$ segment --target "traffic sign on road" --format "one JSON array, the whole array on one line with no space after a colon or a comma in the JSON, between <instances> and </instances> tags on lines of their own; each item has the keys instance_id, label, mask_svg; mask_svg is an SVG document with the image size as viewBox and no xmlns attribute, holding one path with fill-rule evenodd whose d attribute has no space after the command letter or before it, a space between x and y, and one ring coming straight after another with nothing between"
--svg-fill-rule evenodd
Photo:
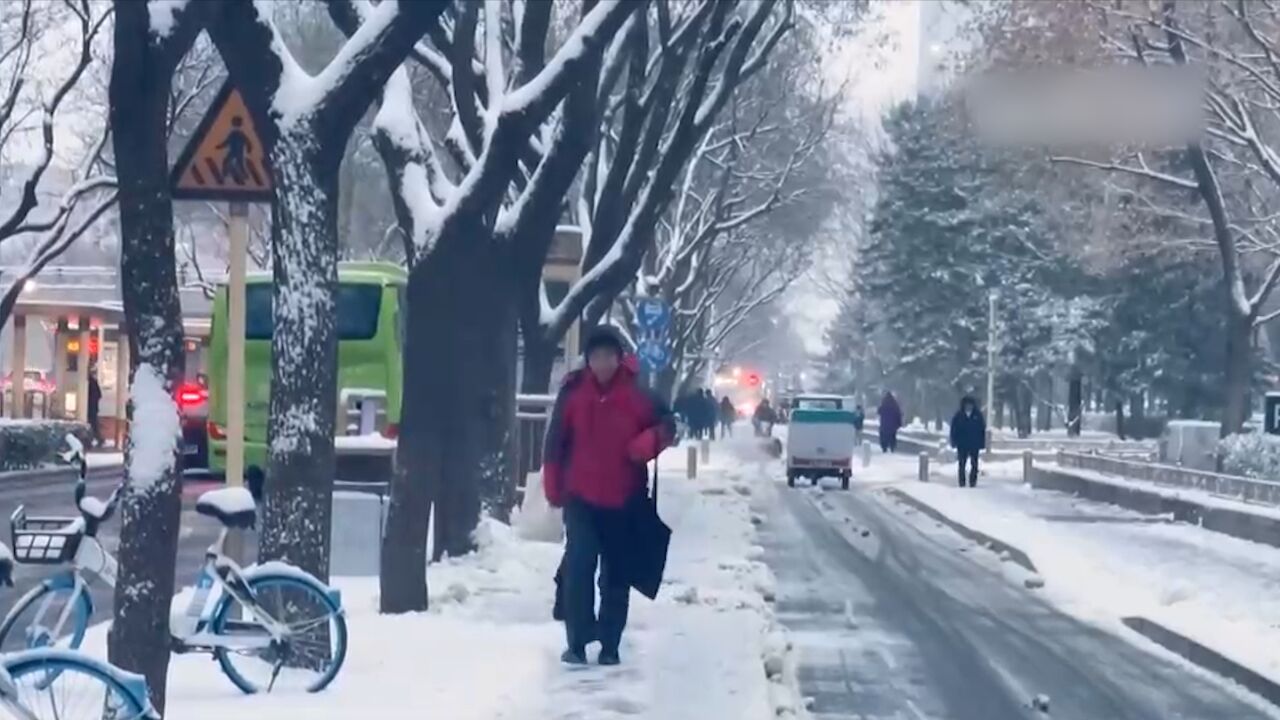
<instances>
[{"instance_id":1,"label":"traffic sign on road","mask_svg":"<svg viewBox=\"0 0 1280 720\"><path fill-rule=\"evenodd\" d=\"M659 298L648 297L640 299L636 304L635 317L635 323L640 329L651 332L658 332L666 329L670 322L670 309L666 302Z\"/></svg>"},{"instance_id":2,"label":"traffic sign on road","mask_svg":"<svg viewBox=\"0 0 1280 720\"><path fill-rule=\"evenodd\" d=\"M671 357L670 351L664 343L654 340L643 340L637 348L637 356L645 370L651 373L659 372L666 368L670 361Z\"/></svg>"},{"instance_id":3,"label":"traffic sign on road","mask_svg":"<svg viewBox=\"0 0 1280 720\"><path fill-rule=\"evenodd\" d=\"M228 82L221 89L182 152L173 169L171 184L173 198L186 200L267 201L271 200L272 180L263 144L241 94Z\"/></svg>"}]
</instances>

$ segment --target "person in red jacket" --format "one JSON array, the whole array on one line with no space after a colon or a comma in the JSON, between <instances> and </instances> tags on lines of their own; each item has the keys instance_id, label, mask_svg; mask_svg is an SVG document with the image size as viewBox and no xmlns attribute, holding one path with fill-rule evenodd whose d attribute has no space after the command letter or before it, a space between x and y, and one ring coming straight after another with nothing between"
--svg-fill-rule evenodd
<instances>
[{"instance_id":1,"label":"person in red jacket","mask_svg":"<svg viewBox=\"0 0 1280 720\"><path fill-rule=\"evenodd\" d=\"M675 437L674 420L668 406L638 383L635 359L627 354L621 337L610 327L597 327L590 332L584 350L588 367L569 374L561 387L548 424L543 461L544 492L550 505L564 508L566 547L563 562L563 610L568 647L561 659L570 664L586 663L585 646L596 639L601 642L600 665L619 664L619 645L628 615L630 584L618 567L626 562L620 550L628 545L625 538L617 538L630 505L647 497L648 474L646 468ZM600 610L597 622L594 593L597 564L600 568Z\"/></svg>"}]
</instances>

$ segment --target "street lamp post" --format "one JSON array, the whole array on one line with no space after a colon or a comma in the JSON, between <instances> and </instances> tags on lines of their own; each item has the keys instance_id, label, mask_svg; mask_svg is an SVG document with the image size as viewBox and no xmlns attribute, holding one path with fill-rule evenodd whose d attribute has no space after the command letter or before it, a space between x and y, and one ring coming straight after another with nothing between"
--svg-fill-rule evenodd
<instances>
[{"instance_id":1,"label":"street lamp post","mask_svg":"<svg viewBox=\"0 0 1280 720\"><path fill-rule=\"evenodd\" d=\"M989 303L988 342L987 391L986 396L987 432L986 445L988 456L991 452L992 442L992 423L994 419L994 391L996 352L996 314L997 294L995 290L990 290L988 296Z\"/></svg>"}]
</instances>

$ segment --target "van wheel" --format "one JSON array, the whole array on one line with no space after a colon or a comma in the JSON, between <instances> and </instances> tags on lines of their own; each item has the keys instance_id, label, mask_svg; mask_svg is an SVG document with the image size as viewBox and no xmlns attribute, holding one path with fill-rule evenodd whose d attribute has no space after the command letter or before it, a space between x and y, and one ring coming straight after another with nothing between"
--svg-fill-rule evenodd
<instances>
[{"instance_id":1,"label":"van wheel","mask_svg":"<svg viewBox=\"0 0 1280 720\"><path fill-rule=\"evenodd\" d=\"M796 483L796 477L795 473L788 471L787 476L787 483L788 487L795 487Z\"/></svg>"},{"instance_id":2,"label":"van wheel","mask_svg":"<svg viewBox=\"0 0 1280 720\"><path fill-rule=\"evenodd\" d=\"M840 477L842 490L848 491L850 487L851 472L843 472Z\"/></svg>"}]
</instances>

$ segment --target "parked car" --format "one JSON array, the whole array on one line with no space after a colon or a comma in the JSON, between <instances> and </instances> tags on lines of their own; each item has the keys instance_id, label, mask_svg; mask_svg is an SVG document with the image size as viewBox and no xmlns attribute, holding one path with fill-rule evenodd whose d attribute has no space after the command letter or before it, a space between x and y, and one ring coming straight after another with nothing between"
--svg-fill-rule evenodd
<instances>
[{"instance_id":1,"label":"parked car","mask_svg":"<svg viewBox=\"0 0 1280 720\"><path fill-rule=\"evenodd\" d=\"M196 379L179 386L177 393L177 404L181 415L183 443L184 467L188 469L195 468L209 468L207 423L209 411L208 402L209 396L207 375L199 374Z\"/></svg>"}]
</instances>

